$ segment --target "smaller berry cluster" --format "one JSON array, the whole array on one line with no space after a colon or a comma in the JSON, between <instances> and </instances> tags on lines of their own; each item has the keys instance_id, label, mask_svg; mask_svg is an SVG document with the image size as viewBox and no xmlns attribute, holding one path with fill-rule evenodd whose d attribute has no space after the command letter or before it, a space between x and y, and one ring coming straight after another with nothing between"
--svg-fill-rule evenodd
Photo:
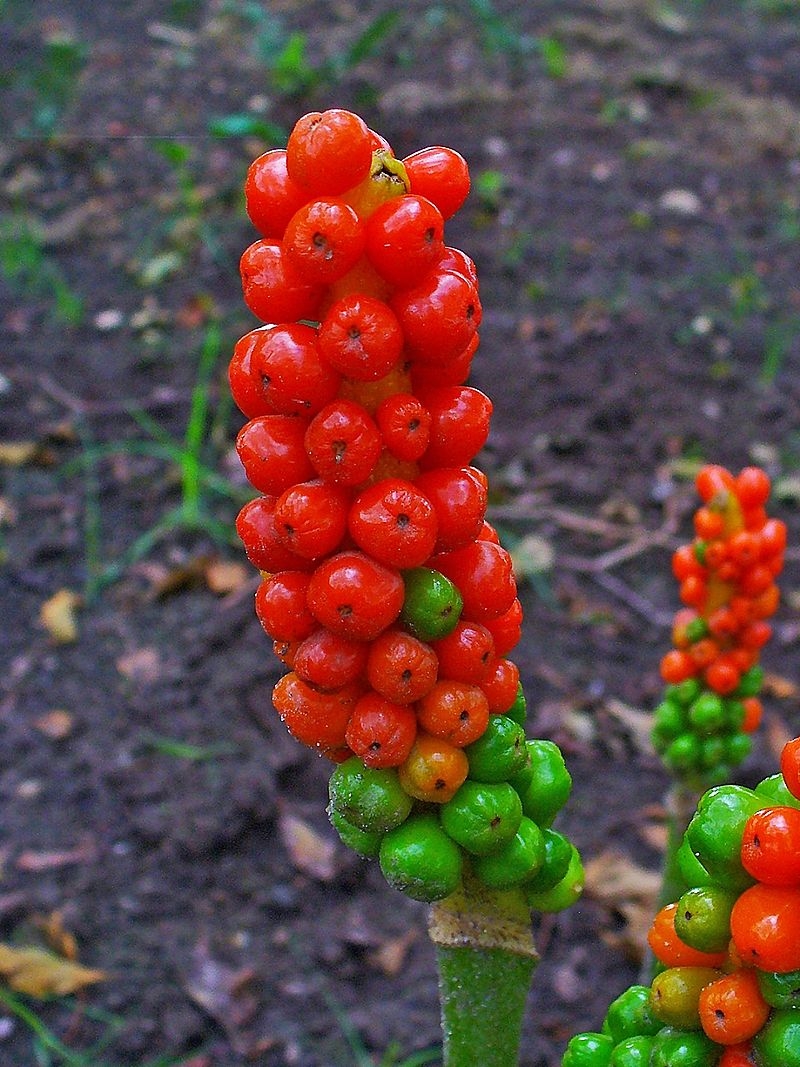
<instances>
[{"instance_id":1,"label":"smaller berry cluster","mask_svg":"<svg viewBox=\"0 0 800 1067\"><path fill-rule=\"evenodd\" d=\"M463 252L444 244L444 222L460 207L470 189L467 165L457 152L437 145L398 160L387 143L352 112L336 109L300 118L284 150L265 152L249 168L245 191L248 214L262 236L241 257L244 301L266 324L239 340L228 371L234 400L248 420L237 437L237 449L248 479L261 495L242 508L236 526L250 560L262 573L255 612L287 670L273 690L274 705L291 735L337 764L330 782L330 817L343 840L363 855L377 856L389 883L419 900L439 900L459 888L466 865L489 888L524 887L533 908L557 910L576 899L582 884L580 859L570 842L550 826L570 792L571 780L555 743L526 740L519 669L507 656L520 639L522 613L510 556L485 518L488 480L471 463L488 438L491 401L466 384L482 313L474 264Z\"/></svg>"},{"instance_id":2,"label":"smaller berry cluster","mask_svg":"<svg viewBox=\"0 0 800 1067\"><path fill-rule=\"evenodd\" d=\"M765 507L770 491L770 480L760 468L746 467L736 478L720 466L706 466L698 474L696 484L702 503L694 515L695 540L674 552L673 572L679 583L679 596L685 607L676 613L673 629L673 648L661 660L661 674L668 687L655 713L653 742L672 774L703 786L726 780L751 749L751 733L758 727L763 710L758 696L764 675L758 663L760 650L772 635L768 620L780 603L776 579L782 568L786 539L785 523L766 514Z\"/></svg>"},{"instance_id":3,"label":"smaller berry cluster","mask_svg":"<svg viewBox=\"0 0 800 1067\"><path fill-rule=\"evenodd\" d=\"M783 747L780 773L764 780L753 790L733 785L713 787L702 796L677 856L687 889L677 901L660 909L647 938L660 970L649 986L632 986L610 1006L601 1032L576 1035L568 1045L561 1067L800 1067L800 737Z\"/></svg>"}]
</instances>

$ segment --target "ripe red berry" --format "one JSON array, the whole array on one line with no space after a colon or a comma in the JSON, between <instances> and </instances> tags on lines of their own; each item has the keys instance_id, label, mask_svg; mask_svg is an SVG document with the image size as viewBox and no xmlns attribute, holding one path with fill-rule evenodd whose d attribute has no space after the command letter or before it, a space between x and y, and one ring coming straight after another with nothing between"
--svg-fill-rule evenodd
<instances>
[{"instance_id":1,"label":"ripe red berry","mask_svg":"<svg viewBox=\"0 0 800 1067\"><path fill-rule=\"evenodd\" d=\"M449 270L436 269L411 288L401 290L394 295L391 302L403 329L409 354L414 360L438 363L445 362L465 349L479 327L482 311L476 287L462 275Z\"/></svg>"},{"instance_id":2,"label":"ripe red berry","mask_svg":"<svg viewBox=\"0 0 800 1067\"><path fill-rule=\"evenodd\" d=\"M765 504L769 498L771 486L769 476L759 467L747 467L742 470L736 478L734 488L742 508L746 510L759 507Z\"/></svg>"},{"instance_id":3,"label":"ripe red berry","mask_svg":"<svg viewBox=\"0 0 800 1067\"><path fill-rule=\"evenodd\" d=\"M280 240L290 218L307 201L307 194L289 178L286 163L286 151L277 149L266 152L255 159L249 167L245 183L245 197L247 214L255 227L263 237Z\"/></svg>"},{"instance_id":4,"label":"ripe red berry","mask_svg":"<svg viewBox=\"0 0 800 1067\"><path fill-rule=\"evenodd\" d=\"M780 760L780 768L787 786L792 795L800 799L800 737L791 740L785 744L782 750Z\"/></svg>"},{"instance_id":5,"label":"ripe red berry","mask_svg":"<svg viewBox=\"0 0 800 1067\"><path fill-rule=\"evenodd\" d=\"M349 497L345 491L333 485L318 481L310 481L292 485L276 501L274 518L276 530L281 541L292 551L303 558L315 560L331 553L339 547L347 528Z\"/></svg>"},{"instance_id":6,"label":"ripe red berry","mask_svg":"<svg viewBox=\"0 0 800 1067\"><path fill-rule=\"evenodd\" d=\"M745 870L759 882L774 886L800 886L800 810L790 807L766 807L750 817L745 825L741 849L741 862Z\"/></svg>"},{"instance_id":7,"label":"ripe red berry","mask_svg":"<svg viewBox=\"0 0 800 1067\"><path fill-rule=\"evenodd\" d=\"M485 486L468 468L446 467L436 467L420 474L415 483L430 501L436 514L438 528L436 552L450 551L463 546L477 538L483 522L487 504L487 494Z\"/></svg>"},{"instance_id":8,"label":"ripe red berry","mask_svg":"<svg viewBox=\"0 0 800 1067\"><path fill-rule=\"evenodd\" d=\"M260 496L250 501L243 506L236 519L236 531L243 543L246 555L250 563L259 570L270 573L285 570L312 569L312 563L298 556L287 548L278 535L275 525L274 513L276 496Z\"/></svg>"},{"instance_id":9,"label":"ripe red berry","mask_svg":"<svg viewBox=\"0 0 800 1067\"><path fill-rule=\"evenodd\" d=\"M293 271L286 261L279 244L273 241L261 240L251 245L243 254L240 261L240 271L245 302L253 314L267 323L293 322L300 320L316 321L323 288Z\"/></svg>"},{"instance_id":10,"label":"ripe red berry","mask_svg":"<svg viewBox=\"0 0 800 1067\"><path fill-rule=\"evenodd\" d=\"M398 478L387 478L363 489L353 501L348 518L348 529L353 539L360 548L381 562L404 570L422 565L432 553L437 535L436 513L428 498L411 483Z\"/></svg>"},{"instance_id":11,"label":"ripe red berry","mask_svg":"<svg viewBox=\"0 0 800 1067\"><path fill-rule=\"evenodd\" d=\"M288 730L297 740L327 755L346 747L345 732L356 703L363 690L356 682L332 693L318 691L298 677L293 671L282 677L273 690L272 699L275 708Z\"/></svg>"},{"instance_id":12,"label":"ripe red berry","mask_svg":"<svg viewBox=\"0 0 800 1067\"><path fill-rule=\"evenodd\" d=\"M325 360L340 373L358 381L374 381L389 373L399 359L403 349L403 337L399 322L390 307L383 301L357 292L341 298L328 309L320 325L319 340L320 350Z\"/></svg>"},{"instance_id":13,"label":"ripe red berry","mask_svg":"<svg viewBox=\"0 0 800 1067\"><path fill-rule=\"evenodd\" d=\"M400 704L411 704L425 696L436 682L439 666L436 654L431 646L402 630L391 628L379 636L370 646L367 664L367 678L372 688L392 702Z\"/></svg>"},{"instance_id":14,"label":"ripe red berry","mask_svg":"<svg viewBox=\"0 0 800 1067\"><path fill-rule=\"evenodd\" d=\"M473 685L480 685L487 676L495 653L494 640L488 628L481 624L468 621L459 621L450 634L439 640L432 642L432 646L439 660L440 677Z\"/></svg>"},{"instance_id":15,"label":"ripe red berry","mask_svg":"<svg viewBox=\"0 0 800 1067\"><path fill-rule=\"evenodd\" d=\"M417 716L420 727L430 735L440 738L461 749L477 740L485 732L489 719L489 708L486 696L479 687L455 681L442 679L436 683L426 696L417 703Z\"/></svg>"},{"instance_id":16,"label":"ripe red berry","mask_svg":"<svg viewBox=\"0 0 800 1067\"><path fill-rule=\"evenodd\" d=\"M293 654L293 668L298 676L318 689L332 691L356 681L364 675L370 646L360 641L355 641L320 627L298 644Z\"/></svg>"},{"instance_id":17,"label":"ripe red berry","mask_svg":"<svg viewBox=\"0 0 800 1067\"><path fill-rule=\"evenodd\" d=\"M325 406L311 422L305 435L305 447L310 461L321 479L340 485L353 486L363 482L368 478L379 458L382 447L381 435L374 421L360 404L344 399L338 399Z\"/></svg>"},{"instance_id":18,"label":"ripe red berry","mask_svg":"<svg viewBox=\"0 0 800 1067\"><path fill-rule=\"evenodd\" d=\"M512 560L508 552L500 546L488 541L479 540L456 551L435 556L429 565L445 575L459 588L463 601L462 618L480 622L499 617L509 610L517 596L517 589Z\"/></svg>"},{"instance_id":19,"label":"ripe red berry","mask_svg":"<svg viewBox=\"0 0 800 1067\"><path fill-rule=\"evenodd\" d=\"M287 142L287 166L289 177L302 189L313 195L337 195L356 185L368 175L372 159L372 139L369 129L360 117L346 110L335 108L321 113L313 112L303 116L295 125Z\"/></svg>"},{"instance_id":20,"label":"ripe red berry","mask_svg":"<svg viewBox=\"0 0 800 1067\"><path fill-rule=\"evenodd\" d=\"M303 640L317 628L318 623L307 607L306 599L310 578L307 573L298 571L282 571L267 578L259 585L255 600L256 614L267 634L274 640L291 642Z\"/></svg>"},{"instance_id":21,"label":"ripe red berry","mask_svg":"<svg viewBox=\"0 0 800 1067\"><path fill-rule=\"evenodd\" d=\"M470 180L468 166L463 157L456 150L438 145L419 150L404 158L403 162L411 184L412 191L430 199L441 212L445 219L452 217L464 203L470 190Z\"/></svg>"},{"instance_id":22,"label":"ripe red berry","mask_svg":"<svg viewBox=\"0 0 800 1067\"><path fill-rule=\"evenodd\" d=\"M467 386L452 386L426 391L419 397L431 413L431 428L429 445L420 463L426 469L441 467L464 467L470 464L486 442L489 433L492 405L490 399L477 389Z\"/></svg>"},{"instance_id":23,"label":"ripe red berry","mask_svg":"<svg viewBox=\"0 0 800 1067\"><path fill-rule=\"evenodd\" d=\"M510 660L497 656L490 664L487 676L481 683L481 687L488 700L490 713L495 714L504 714L511 708L517 697L520 680L520 673L518 667Z\"/></svg>"},{"instance_id":24,"label":"ripe red berry","mask_svg":"<svg viewBox=\"0 0 800 1067\"><path fill-rule=\"evenodd\" d=\"M366 766L376 768L397 767L407 759L417 735L417 719L412 707L391 702L376 692L368 692L358 700L347 726L345 737L346 743L355 755L359 756Z\"/></svg>"},{"instance_id":25,"label":"ripe red berry","mask_svg":"<svg viewBox=\"0 0 800 1067\"><path fill-rule=\"evenodd\" d=\"M442 363L411 360L410 365L411 378L414 389L418 393L444 386L459 386L466 382L470 374L473 358L479 343L477 331L463 350Z\"/></svg>"},{"instance_id":26,"label":"ripe red berry","mask_svg":"<svg viewBox=\"0 0 800 1067\"><path fill-rule=\"evenodd\" d=\"M264 393L263 382L255 367L253 356L263 343L264 337L273 327L261 327L248 333L237 341L228 369L228 380L233 399L240 411L249 419L274 412Z\"/></svg>"},{"instance_id":27,"label":"ripe red berry","mask_svg":"<svg viewBox=\"0 0 800 1067\"><path fill-rule=\"evenodd\" d=\"M395 457L403 461L412 462L419 460L426 450L430 439L431 415L419 399L411 393L393 393L381 402L375 412L375 420L386 446Z\"/></svg>"},{"instance_id":28,"label":"ripe red berry","mask_svg":"<svg viewBox=\"0 0 800 1067\"><path fill-rule=\"evenodd\" d=\"M250 362L253 374L258 381L265 409L258 414L304 414L310 417L336 397L342 377L321 357L316 330L301 323L289 323L266 330L258 330L247 336L252 337Z\"/></svg>"},{"instance_id":29,"label":"ripe red berry","mask_svg":"<svg viewBox=\"0 0 800 1067\"><path fill-rule=\"evenodd\" d=\"M308 606L318 621L333 632L355 640L371 641L396 620L403 606L404 584L399 572L384 566L359 551L346 551L333 556L321 563L312 574L307 595Z\"/></svg>"},{"instance_id":30,"label":"ripe red berry","mask_svg":"<svg viewBox=\"0 0 800 1067\"><path fill-rule=\"evenodd\" d=\"M296 482L308 480L314 476L314 469L305 451L304 438L308 423L299 417L283 415L266 415L251 420L240 430L236 442L236 448L248 479L257 490L265 494L277 496Z\"/></svg>"},{"instance_id":31,"label":"ripe red berry","mask_svg":"<svg viewBox=\"0 0 800 1067\"><path fill-rule=\"evenodd\" d=\"M389 200L374 211L366 225L366 250L371 263L390 284L399 288L407 288L418 283L439 260L444 250L444 221L438 208L423 196L408 194Z\"/></svg>"},{"instance_id":32,"label":"ripe red berry","mask_svg":"<svg viewBox=\"0 0 800 1067\"><path fill-rule=\"evenodd\" d=\"M519 643L522 633L523 611L521 603L516 597L510 608L502 615L494 619L485 620L484 624L491 634L495 645L495 651L498 656L505 656Z\"/></svg>"},{"instance_id":33,"label":"ripe red berry","mask_svg":"<svg viewBox=\"0 0 800 1067\"><path fill-rule=\"evenodd\" d=\"M355 211L341 200L334 198L323 198L314 200L300 208L288 223L282 242L283 254L291 269L311 282L323 285L330 284L345 275L359 261L365 245L364 229Z\"/></svg>"}]
</instances>

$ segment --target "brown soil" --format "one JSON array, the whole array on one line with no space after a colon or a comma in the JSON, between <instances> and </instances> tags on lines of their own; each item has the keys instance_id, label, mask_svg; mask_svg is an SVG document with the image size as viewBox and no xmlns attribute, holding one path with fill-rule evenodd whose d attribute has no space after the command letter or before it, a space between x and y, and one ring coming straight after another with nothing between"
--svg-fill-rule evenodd
<instances>
[{"instance_id":1,"label":"brown soil","mask_svg":"<svg viewBox=\"0 0 800 1067\"><path fill-rule=\"evenodd\" d=\"M689 534L692 460L766 464L781 490L775 509L799 536L800 287L798 283L800 96L799 24L776 3L496 2L496 20L474 15L481 5L407 3L375 55L334 68L361 30L393 4L282 0L273 4L136 0L123 4L43 1L8 3L0 20L0 177L4 200L0 435L29 449L2 449L2 675L0 679L0 942L30 944L37 916L60 912L84 962L107 975L78 998L29 1005L74 1056L46 1050L22 1019L0 1004L0 1064L191 1064L195 1067L363 1064L346 1039L351 1026L375 1059L395 1045L405 1056L438 1043L435 973L423 908L387 889L377 869L344 852L324 817L328 766L289 740L269 704L277 666L252 612L253 576L235 571L229 592L210 591L208 557L241 563L240 549L216 545L204 531L171 530L77 610L78 640L59 645L39 618L42 604L60 589L83 594L94 564L113 563L180 501L174 466L140 447L151 438L135 409L181 440L200 349L213 319L224 337L210 392L216 419L205 462L244 492L230 446L240 421L226 403L224 366L233 341L254 325L241 304L236 259L253 237L238 193L247 163L266 143L255 136L210 138L209 121L232 115L254 115L286 131L301 112L334 104L354 107L403 154L429 143L451 144L469 159L476 190L447 233L478 262L485 316L473 381L495 401L492 436L480 462L491 478L494 520L510 545L533 533L555 562L523 586L527 629L517 655L531 708L529 734L555 738L565 751L576 785L560 822L589 860L611 849L656 870L664 774L644 743L636 710L652 708L675 600L668 549ZM522 1065L554 1067L571 1032L599 1024L608 1001L636 977L626 912L588 896L574 909L536 924L545 959L536 978ZM793 675L799 630L787 605L765 659L771 675L768 728L741 776L748 782L770 771L779 737L800 725ZM49 137L34 136L47 93L33 84L49 39L63 31L84 44L87 58L74 96ZM333 72L316 86L283 94L255 45L272 56L291 31L306 33L308 64ZM26 219L39 275L14 280L5 250ZM236 504L211 495L213 516L230 530ZM77 293L85 306L73 323L55 297ZM187 148L184 172L165 155L158 139ZM87 470L79 461L100 445L119 446ZM798 574L795 548L784 582L789 606ZM319 837L291 845L298 819ZM617 562L603 555L627 544L642 549Z\"/></svg>"}]
</instances>

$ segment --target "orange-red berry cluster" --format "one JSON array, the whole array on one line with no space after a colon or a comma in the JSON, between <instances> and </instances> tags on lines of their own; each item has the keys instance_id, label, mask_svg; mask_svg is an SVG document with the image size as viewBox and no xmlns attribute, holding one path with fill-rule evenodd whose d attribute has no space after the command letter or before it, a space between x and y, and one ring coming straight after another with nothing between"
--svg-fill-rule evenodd
<instances>
[{"instance_id":1,"label":"orange-red berry cluster","mask_svg":"<svg viewBox=\"0 0 800 1067\"><path fill-rule=\"evenodd\" d=\"M675 615L672 649L662 658L660 671L669 689L656 713L655 744L674 772L707 780L726 780L729 772L749 751L748 735L756 729L761 719L759 652L773 632L768 620L778 606L780 596L776 579L782 568L786 541L786 524L767 515L765 507L770 491L769 477L759 468L747 467L736 477L720 466L708 465L699 472L696 484L702 503L694 516L695 540L675 551L672 563L684 607Z\"/></svg>"},{"instance_id":2,"label":"orange-red berry cluster","mask_svg":"<svg viewBox=\"0 0 800 1067\"><path fill-rule=\"evenodd\" d=\"M444 805L471 775L467 752L500 716L525 714L517 666L506 657L520 638L522 613L510 556L485 518L488 482L471 463L487 439L492 403L481 391L466 385L482 313L474 264L463 252L444 244L444 224L466 199L470 183L466 162L453 150L433 146L398 160L387 143L352 112L334 109L300 118L283 150L269 151L252 162L246 182L246 210L262 236L241 257L241 274L246 304L265 324L239 340L228 370L233 397L248 421L238 435L237 450L248 479L261 495L243 507L236 524L249 559L264 575L256 597L256 614L288 670L274 689L274 704L292 735L340 765L356 756L389 797L394 778L414 803ZM495 722L498 746L519 745L504 774L492 769L489 790L530 765L523 731L511 735ZM393 819L374 812L363 814L354 832L386 831ZM544 843L537 838L527 874L532 878L544 861ZM333 788L346 793L353 783L338 776ZM518 824L524 809L518 797L510 806ZM397 823L411 812L400 802Z\"/></svg>"},{"instance_id":3,"label":"orange-red berry cluster","mask_svg":"<svg viewBox=\"0 0 800 1067\"><path fill-rule=\"evenodd\" d=\"M702 796L677 856L687 889L679 900L659 910L647 938L660 969L649 987L633 986L610 1007L602 1033L577 1035L563 1058L564 1067L637 1063L667 1067L673 1063L690 1063L710 1067L796 1067L800 1062L800 737L783 747L780 773L767 778L753 790L735 786L714 787ZM581 1052L594 1048L595 1059L580 1059Z\"/></svg>"}]
</instances>

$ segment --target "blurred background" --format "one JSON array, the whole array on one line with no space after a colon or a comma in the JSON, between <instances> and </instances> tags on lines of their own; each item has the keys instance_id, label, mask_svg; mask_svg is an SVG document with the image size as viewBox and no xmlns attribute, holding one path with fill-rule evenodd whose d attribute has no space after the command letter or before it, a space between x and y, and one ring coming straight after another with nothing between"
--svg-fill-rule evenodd
<instances>
[{"instance_id":1,"label":"blurred background","mask_svg":"<svg viewBox=\"0 0 800 1067\"><path fill-rule=\"evenodd\" d=\"M658 665L677 603L668 552L691 534L692 478L701 462L764 465L774 480L774 508L798 540L800 491L800 11L795 0L581 0L414 2L151 0L89 5L81 0L0 0L0 798L0 1063L10 1065L264 1067L437 1063L438 1007L424 908L387 889L378 871L345 852L325 818L327 765L287 738L269 703L278 668L251 608L256 579L233 535L233 519L250 494L231 445L242 421L228 397L226 369L235 340L256 325L241 299L237 260L256 235L245 214L241 184L251 159L284 141L301 113L338 105L356 110L403 156L428 144L449 144L469 160L473 192L445 235L477 262L485 316L472 381L495 401L494 429L478 464L490 475L492 519L515 554L527 615L518 655L530 707L529 733L561 743L576 784L561 823L591 862L588 894L575 909L535 924L544 958L532 997L523 1067L554 1067L571 1032L598 1026L608 1001L635 978L664 840L664 775L649 749L647 715L660 693ZM769 774L783 738L797 733L798 547L790 552L775 643L766 651L768 720L741 780ZM21 951L30 971L13 978Z\"/></svg>"}]
</instances>

